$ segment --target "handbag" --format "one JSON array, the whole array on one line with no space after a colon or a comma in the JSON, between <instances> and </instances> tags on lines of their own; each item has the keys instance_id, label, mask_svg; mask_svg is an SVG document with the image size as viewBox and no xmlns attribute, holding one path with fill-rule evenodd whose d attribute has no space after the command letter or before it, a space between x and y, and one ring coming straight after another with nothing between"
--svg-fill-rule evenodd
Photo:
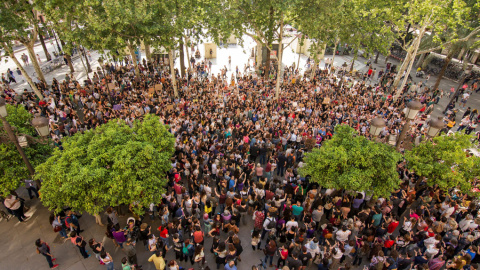
<instances>
[{"instance_id":1,"label":"handbag","mask_svg":"<svg viewBox=\"0 0 480 270\"><path fill-rule=\"evenodd\" d=\"M56 225L53 230L55 231L53 232L58 232L62 230L62 227L58 225Z\"/></svg>"}]
</instances>

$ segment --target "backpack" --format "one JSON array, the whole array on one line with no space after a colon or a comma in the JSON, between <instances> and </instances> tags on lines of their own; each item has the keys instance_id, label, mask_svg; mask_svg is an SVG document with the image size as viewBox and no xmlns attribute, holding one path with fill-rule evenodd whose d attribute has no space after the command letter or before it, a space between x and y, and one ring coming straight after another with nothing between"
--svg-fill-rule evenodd
<instances>
[{"instance_id":1,"label":"backpack","mask_svg":"<svg viewBox=\"0 0 480 270\"><path fill-rule=\"evenodd\" d=\"M182 245L183 245L182 252L183 254L187 254L187 256L189 252L188 247L189 246L185 246L184 242Z\"/></svg>"},{"instance_id":2,"label":"backpack","mask_svg":"<svg viewBox=\"0 0 480 270\"><path fill-rule=\"evenodd\" d=\"M276 223L275 219L271 219L267 218L268 221L269 219L269 223L267 225L267 229L271 230L275 228L276 224Z\"/></svg>"}]
</instances>

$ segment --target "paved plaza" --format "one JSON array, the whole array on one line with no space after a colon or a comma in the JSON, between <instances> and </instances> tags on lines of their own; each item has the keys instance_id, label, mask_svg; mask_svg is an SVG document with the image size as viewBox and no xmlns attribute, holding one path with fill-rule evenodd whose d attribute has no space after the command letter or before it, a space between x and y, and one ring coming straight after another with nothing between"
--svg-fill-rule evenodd
<instances>
[{"instance_id":1,"label":"paved plaza","mask_svg":"<svg viewBox=\"0 0 480 270\"><path fill-rule=\"evenodd\" d=\"M41 203L39 199L29 200L25 188L20 188L18 192L26 200L26 204L30 209L27 215L32 217L26 222L21 224L14 216L8 222L4 219L0 220L0 259L1 263L0 269L40 270L49 269L44 257L36 253L34 243L36 239L40 238L49 243L52 249L52 253L57 259L56 263L60 265L58 269L80 270L87 269L106 269L106 267L99 264L94 255L85 260L69 240L65 242L54 232L49 222L50 213ZM229 67L228 78L234 70L237 65L242 72L244 66L249 60L251 48L255 46L252 40L247 38L242 48L239 44L217 49L217 58L212 60L212 70L216 75L223 66ZM126 256L122 249L115 247L112 241L105 236L105 228L97 225L93 216L84 214L79 221L85 231L81 234L86 240L93 238L104 243L106 251L113 256L115 269L121 269L121 259ZM244 250L241 256L242 260L238 264L238 269L244 270L251 269L252 265L259 263L264 256L262 251L253 251L250 244L253 225L252 216L246 216L246 225L241 224L239 234ZM290 65L299 61L299 65L304 71L308 56L295 54L291 48L286 48L283 60L283 65ZM141 241L137 246L137 252L138 260L144 270L155 269L153 264L146 261L153 253L145 250ZM64 66L45 75L47 82L50 83L54 77L61 82L69 71L68 66ZM216 269L215 258L209 250L213 241L208 237L205 241L206 264L212 269ZM86 78L86 73L80 60L77 56L74 62L76 79L81 82ZM480 109L480 93L474 93L467 102L467 107ZM449 101L448 97L443 97L435 108L433 116L441 116L444 109ZM451 87L457 87L459 82L443 79L439 87L447 94ZM360 57L355 63L354 69L364 72L367 72L366 59ZM345 56L336 56L334 65L339 66L345 62L349 63L354 57L350 55ZM11 59L6 63L3 59L0 68L0 73L5 73L9 67L15 71L16 67ZM159 218L153 221L146 217L144 221L152 226L152 233L158 235L157 227L161 224ZM97 60L100 55L96 52L91 52L92 57L90 62L94 71L99 67ZM29 88L26 82L20 82L12 86L18 92ZM381 56L377 64L372 64L377 70L385 69L385 58ZM44 63L46 59L41 46L37 44L34 51L39 54ZM431 87L436 82L436 77L432 76L426 84ZM174 251L169 251L166 256L166 260L174 259ZM460 108L456 121L460 122L464 109ZM120 218L120 223L123 227L129 215ZM411 74L415 83L424 79L416 78L413 69ZM190 263L183 262L179 265L187 269L191 267ZM51 42L47 41L48 48L51 54L54 48ZM20 49L16 51L17 58L27 51ZM29 74L33 75L33 68L30 64L26 69ZM229 56L233 59L231 66L227 65ZM203 47L201 43L198 47L203 56ZM107 223L106 217L102 213L103 223ZM179 59L177 58L175 67L179 67ZM395 60L389 59L394 64L400 65ZM307 269L316 269L315 264ZM199 265L195 265L194 269L200 269ZM88 246L86 250L93 254ZM325 66L322 61L320 67ZM263 240L262 247L266 246ZM325 56L331 58L331 54ZM141 56L145 56L144 51ZM277 256L274 260L276 264Z\"/></svg>"}]
</instances>

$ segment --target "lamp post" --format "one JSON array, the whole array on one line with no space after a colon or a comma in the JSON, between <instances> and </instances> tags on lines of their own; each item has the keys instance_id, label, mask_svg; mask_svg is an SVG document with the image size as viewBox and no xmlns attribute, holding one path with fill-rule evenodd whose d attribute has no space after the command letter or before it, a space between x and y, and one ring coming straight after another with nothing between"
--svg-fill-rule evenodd
<instances>
[{"instance_id":1,"label":"lamp post","mask_svg":"<svg viewBox=\"0 0 480 270\"><path fill-rule=\"evenodd\" d=\"M32 121L32 126L34 126L37 132L41 137L45 137L49 135L49 120L45 117L40 116L36 116Z\"/></svg>"},{"instance_id":2,"label":"lamp post","mask_svg":"<svg viewBox=\"0 0 480 270\"><path fill-rule=\"evenodd\" d=\"M414 100L414 101L409 102L407 105L407 110L405 114L406 117L406 121L402 128L401 134L397 140L396 144L396 148L397 152L400 148L400 144L404 139L406 135L410 125L410 121L414 119L419 111L423 106L419 101Z\"/></svg>"},{"instance_id":3,"label":"lamp post","mask_svg":"<svg viewBox=\"0 0 480 270\"><path fill-rule=\"evenodd\" d=\"M24 152L17 139L17 138L12 130L10 125L6 119L6 118L8 114L6 108L6 104L4 99L0 97L0 117L4 128L9 137L10 141L14 143L26 166L29 171L29 172L32 177L35 173L35 171L33 167ZM37 180L38 189L39 188L41 187L41 183Z\"/></svg>"},{"instance_id":4,"label":"lamp post","mask_svg":"<svg viewBox=\"0 0 480 270\"><path fill-rule=\"evenodd\" d=\"M372 119L370 123L370 131L369 129L370 134L374 136L376 141L378 140L378 137L383 129L386 125L386 123L382 118L378 117L373 119Z\"/></svg>"},{"instance_id":5,"label":"lamp post","mask_svg":"<svg viewBox=\"0 0 480 270\"><path fill-rule=\"evenodd\" d=\"M445 124L443 121L444 120L440 117L437 118L439 119L434 119L429 122L429 127L427 132L427 136L430 138L432 138L438 135L440 131L444 128Z\"/></svg>"},{"instance_id":6,"label":"lamp post","mask_svg":"<svg viewBox=\"0 0 480 270\"><path fill-rule=\"evenodd\" d=\"M376 137L380 135L380 133L386 125L386 123L382 118L378 117L371 120L370 125L370 134Z\"/></svg>"}]
</instances>

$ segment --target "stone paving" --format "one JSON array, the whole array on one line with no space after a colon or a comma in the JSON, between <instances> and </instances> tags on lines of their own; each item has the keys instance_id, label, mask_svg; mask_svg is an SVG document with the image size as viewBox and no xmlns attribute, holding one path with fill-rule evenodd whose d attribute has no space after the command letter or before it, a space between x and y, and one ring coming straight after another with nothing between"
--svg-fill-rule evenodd
<instances>
[{"instance_id":1,"label":"stone paving","mask_svg":"<svg viewBox=\"0 0 480 270\"><path fill-rule=\"evenodd\" d=\"M0 269L36 269L40 270L49 269L46 260L42 255L36 254L34 243L37 238L41 238L49 243L60 267L58 269L80 270L87 269L105 269L106 267L98 263L94 256L84 260L77 249L68 241L64 243L56 232L55 234L48 220L50 212L40 204L39 199L27 200L25 204L32 208L26 214L32 216L26 223L20 223L17 219L13 218L8 221L0 219L0 258L1 264ZM254 46L253 42L247 40L244 45L245 49L238 45L231 45L226 48L220 48L217 52L217 58L212 61L212 69L216 75L223 66L228 65L228 56L232 56L232 70L237 65L242 72L244 64L248 61L250 49ZM120 261L125 255L121 249L115 248L111 240L105 237L105 228L95 224L95 220L92 216L84 214L80 221L82 227L85 231L82 235L87 240L92 237L103 242L107 251L113 256L115 269L120 269ZM243 260L238 265L238 270L251 269L252 264L258 264L263 255L262 251L252 251L250 243L250 235L253 225L251 217L246 216L247 225L241 225L240 236L244 250L241 256ZM151 253L145 250L141 242L137 248L138 260L145 270L154 269L153 264L146 262ZM44 75L49 83L55 77L62 80L69 69L64 65L59 69ZM209 251L211 244L211 238L205 239L206 264L212 269L216 268L214 257ZM287 48L284 55L283 64L288 65L298 61L299 54L293 53L292 49ZM76 70L75 77L80 81L87 76L81 62L79 58L73 62ZM434 116L440 116L448 102L448 98L444 97L435 108ZM479 109L480 95L474 93L468 101L467 106ZM439 87L447 92L452 87L456 87L459 83L444 79ZM366 72L366 59L361 58L355 62L354 69ZM335 65L340 66L344 61L348 63L354 57L348 56L335 56ZM158 236L159 220L150 221L148 217L144 220L152 226L152 232ZM0 63L0 73L6 72L7 68L16 68L12 61L5 62ZM92 51L92 69L96 70L99 54ZM378 64L373 65L378 70L386 68L384 58L380 57ZM29 88L26 83L13 84L16 91ZM41 46L37 45L34 50L46 61ZM307 59L306 55L300 55L300 67L304 67ZM25 188L20 188L18 192L24 198L28 198ZM457 115L457 123L460 122L464 109L460 109ZM174 254L171 250L166 256L167 260L174 259ZM191 268L190 263L181 262L180 267ZM433 75L427 83L432 86L436 79ZM127 216L120 218L121 226L125 225ZM26 67L28 74L34 73L31 65ZM54 52L49 40L48 45L49 52ZM415 83L419 80L412 71L412 76ZM25 51L19 51L15 54L19 56ZM199 45L199 50L203 51L203 45ZM102 215L103 221L106 224L106 217ZM394 64L399 64L393 60L389 60ZM201 269L197 264L194 269ZM178 59L175 66L179 66ZM308 269L315 269L314 265ZM228 76L233 71L229 70ZM323 61L320 66L323 67Z\"/></svg>"}]
</instances>

